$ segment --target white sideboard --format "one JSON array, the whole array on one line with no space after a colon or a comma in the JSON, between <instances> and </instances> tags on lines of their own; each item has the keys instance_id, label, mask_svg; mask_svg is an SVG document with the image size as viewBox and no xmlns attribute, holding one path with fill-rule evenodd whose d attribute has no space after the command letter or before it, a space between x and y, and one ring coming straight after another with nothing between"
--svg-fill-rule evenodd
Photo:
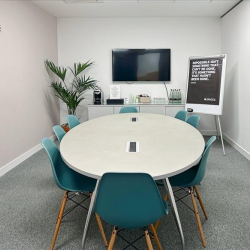
<instances>
[{"instance_id":1,"label":"white sideboard","mask_svg":"<svg viewBox=\"0 0 250 250\"><path fill-rule=\"evenodd\" d=\"M160 114L174 117L177 112L181 110L184 110L185 106L184 104L141 104L135 103L137 104L130 104L126 106L132 105L136 107L140 113L149 113ZM118 114L121 108L122 107L127 105L107 105L108 104L101 105L97 105L89 104L88 107L88 120L107 115L115 114Z\"/></svg>"}]
</instances>

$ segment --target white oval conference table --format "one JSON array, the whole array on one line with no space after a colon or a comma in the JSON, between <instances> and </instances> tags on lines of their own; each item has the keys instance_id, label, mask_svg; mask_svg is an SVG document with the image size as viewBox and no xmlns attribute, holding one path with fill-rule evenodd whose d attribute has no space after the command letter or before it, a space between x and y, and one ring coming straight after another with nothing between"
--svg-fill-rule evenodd
<instances>
[{"instance_id":1,"label":"white oval conference table","mask_svg":"<svg viewBox=\"0 0 250 250\"><path fill-rule=\"evenodd\" d=\"M168 195L182 242L182 248L185 249L184 237L172 189L168 178L184 171L195 165L199 162L204 149L205 143L203 138L199 131L185 122L179 120L168 116L142 113L127 113L100 117L83 123L70 130L63 138L60 145L60 151L63 159L69 167L84 175L97 179L97 183L93 193L85 225L82 242L82 247L84 248L90 219L93 209L100 179L105 172L127 172L131 173L136 172L147 173L151 175L154 180L163 180L164 186ZM133 153L127 151L127 142L139 142L139 152ZM134 117L138 118L135 123L130 120Z\"/></svg>"}]
</instances>

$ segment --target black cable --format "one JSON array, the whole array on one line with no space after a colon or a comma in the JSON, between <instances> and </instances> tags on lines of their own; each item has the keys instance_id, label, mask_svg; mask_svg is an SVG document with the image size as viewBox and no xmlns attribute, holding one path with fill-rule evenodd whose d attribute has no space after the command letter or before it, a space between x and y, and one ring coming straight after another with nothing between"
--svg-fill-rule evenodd
<instances>
[{"instance_id":1,"label":"black cable","mask_svg":"<svg viewBox=\"0 0 250 250\"><path fill-rule=\"evenodd\" d=\"M166 89L167 96L168 100L168 103L170 101L169 98L168 90L165 82L163 82Z\"/></svg>"}]
</instances>

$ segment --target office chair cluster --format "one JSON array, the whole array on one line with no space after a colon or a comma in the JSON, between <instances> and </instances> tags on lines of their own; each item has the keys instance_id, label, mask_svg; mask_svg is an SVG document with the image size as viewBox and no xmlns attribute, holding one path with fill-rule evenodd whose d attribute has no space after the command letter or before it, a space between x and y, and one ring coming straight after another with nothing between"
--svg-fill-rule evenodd
<instances>
[{"instance_id":1,"label":"office chair cluster","mask_svg":"<svg viewBox=\"0 0 250 250\"><path fill-rule=\"evenodd\" d=\"M150 175L145 173L105 173L101 178L96 199L94 211L97 222L104 244L109 250L113 249L116 237L121 229L143 229L148 249L153 249L151 239L155 241L156 245L159 250L163 249L156 233L160 223L160 219L168 214L168 199L167 194L163 200L157 187L164 184L160 181L154 181ZM96 180L78 173L68 167L62 159L59 149L50 139L44 138L41 143L48 155L51 164L53 176L58 187L64 191L63 197L57 220L54 234L50 250L54 249L57 236L64 213L66 202L69 200L73 201L78 206L82 206L81 203L74 201L73 198L79 194L84 197L84 201L89 198L91 199L91 195L95 188ZM206 244L195 197L197 198L206 219L208 218L205 208L198 190L197 186L204 178L210 147L217 137L213 136L208 141L205 146L200 162L195 166L182 173L169 178L171 185L187 192L191 197L194 212L202 240L202 244L205 248ZM187 111L180 111L176 114L175 118L186 122L197 129L199 123L200 117L196 115L192 115L187 119ZM106 238L101 219L114 226L111 238L109 244ZM80 124L79 120L74 115L70 115L66 118L71 130ZM66 133L59 125L52 128L60 143ZM120 114L127 113L138 113L136 107L128 106L120 109Z\"/></svg>"}]
</instances>

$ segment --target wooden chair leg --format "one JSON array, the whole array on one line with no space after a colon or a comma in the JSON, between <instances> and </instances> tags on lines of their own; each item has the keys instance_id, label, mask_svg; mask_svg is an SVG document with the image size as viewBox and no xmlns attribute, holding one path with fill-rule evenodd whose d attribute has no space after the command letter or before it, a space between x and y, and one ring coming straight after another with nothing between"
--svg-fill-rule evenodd
<instances>
[{"instance_id":1,"label":"wooden chair leg","mask_svg":"<svg viewBox=\"0 0 250 250\"><path fill-rule=\"evenodd\" d=\"M58 233L60 226L62 218L65 208L65 207L67 200L67 196L68 192L66 191L65 190L63 197L63 198L59 212L58 217L57 224L56 222L56 227L53 238L52 243L50 249L51 250L55 249L54 248L54 247Z\"/></svg>"},{"instance_id":2,"label":"wooden chair leg","mask_svg":"<svg viewBox=\"0 0 250 250\"><path fill-rule=\"evenodd\" d=\"M193 190L190 191L192 192L190 192L193 205L196 218L197 222L201 237L202 240L202 244L205 248L206 246L206 244L204 235L200 219L200 216L199 216L197 207L195 199L193 192Z\"/></svg>"},{"instance_id":3,"label":"wooden chair leg","mask_svg":"<svg viewBox=\"0 0 250 250\"><path fill-rule=\"evenodd\" d=\"M60 210L59 211L56 222L57 223L59 218L60 212L62 210ZM60 208L61 209L62 205L64 201L64 195L63 198L61 202Z\"/></svg>"},{"instance_id":4,"label":"wooden chair leg","mask_svg":"<svg viewBox=\"0 0 250 250\"><path fill-rule=\"evenodd\" d=\"M99 229L101 233L102 239L103 237L104 244L107 248L108 244L105 233L103 227L102 222L100 217L96 212L95 215Z\"/></svg>"},{"instance_id":5,"label":"wooden chair leg","mask_svg":"<svg viewBox=\"0 0 250 250\"><path fill-rule=\"evenodd\" d=\"M114 227L111 238L109 243L108 250L113 250L114 245L117 233L117 229L118 228Z\"/></svg>"},{"instance_id":6,"label":"wooden chair leg","mask_svg":"<svg viewBox=\"0 0 250 250\"><path fill-rule=\"evenodd\" d=\"M166 202L168 199L168 198L167 194L165 194L164 199Z\"/></svg>"},{"instance_id":7,"label":"wooden chair leg","mask_svg":"<svg viewBox=\"0 0 250 250\"><path fill-rule=\"evenodd\" d=\"M160 223L160 220L159 220L155 223L154 227L155 231L157 231Z\"/></svg>"},{"instance_id":8,"label":"wooden chair leg","mask_svg":"<svg viewBox=\"0 0 250 250\"><path fill-rule=\"evenodd\" d=\"M154 228L156 232L158 228L160 223L160 220L159 220L155 223ZM164 200L167 201L168 199L167 193L164 197Z\"/></svg>"},{"instance_id":9,"label":"wooden chair leg","mask_svg":"<svg viewBox=\"0 0 250 250\"><path fill-rule=\"evenodd\" d=\"M197 195L197 197L199 201L201 207L204 215L207 220L208 218L208 216L206 212L205 208L200 195L198 191L198 189L195 185L194 187L195 191Z\"/></svg>"},{"instance_id":10,"label":"wooden chair leg","mask_svg":"<svg viewBox=\"0 0 250 250\"><path fill-rule=\"evenodd\" d=\"M148 248L148 250L153 250L153 248L150 238L148 230L145 230L145 235Z\"/></svg>"},{"instance_id":11,"label":"wooden chair leg","mask_svg":"<svg viewBox=\"0 0 250 250\"><path fill-rule=\"evenodd\" d=\"M162 246L161 245L158 237L153 224L152 223L149 227L151 231L153 234L154 239L156 243L158 249L161 250L162 250Z\"/></svg>"}]
</instances>

